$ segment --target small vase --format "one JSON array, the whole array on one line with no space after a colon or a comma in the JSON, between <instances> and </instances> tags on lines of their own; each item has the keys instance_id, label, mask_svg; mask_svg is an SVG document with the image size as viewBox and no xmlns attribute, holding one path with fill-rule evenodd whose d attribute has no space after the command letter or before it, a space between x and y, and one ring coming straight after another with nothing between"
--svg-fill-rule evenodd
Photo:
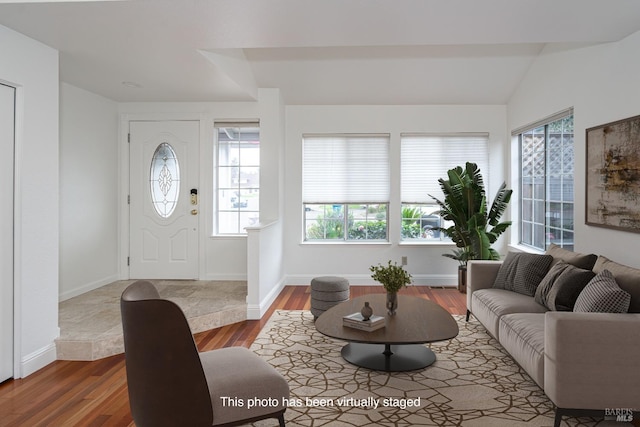
<instances>
[{"instance_id":1,"label":"small vase","mask_svg":"<svg viewBox=\"0 0 640 427\"><path fill-rule=\"evenodd\" d=\"M365 302L364 305L364 306L361 310L361 315L363 316L363 320L366 321L368 321L372 315L373 314L373 310L371 307L369 302Z\"/></svg>"},{"instance_id":2,"label":"small vase","mask_svg":"<svg viewBox=\"0 0 640 427\"><path fill-rule=\"evenodd\" d=\"M395 292L387 292L386 305L386 307L388 311L388 315L392 316L395 315L398 306L397 297L397 293Z\"/></svg>"}]
</instances>

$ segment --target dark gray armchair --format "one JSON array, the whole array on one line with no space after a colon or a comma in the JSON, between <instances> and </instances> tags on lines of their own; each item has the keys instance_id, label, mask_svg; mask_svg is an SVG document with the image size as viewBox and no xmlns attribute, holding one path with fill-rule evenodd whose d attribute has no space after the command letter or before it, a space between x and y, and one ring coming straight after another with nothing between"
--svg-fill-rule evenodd
<instances>
[{"instance_id":1,"label":"dark gray armchair","mask_svg":"<svg viewBox=\"0 0 640 427\"><path fill-rule=\"evenodd\" d=\"M138 427L239 425L267 418L278 418L280 426L284 426L285 399L289 398L289 388L284 378L270 365L248 349L241 347L226 348L199 353L183 311L174 303L161 298L153 284L147 281L138 281L128 286L121 296L121 309L124 337L126 368L130 405L133 418ZM257 404L249 408L252 399Z\"/></svg>"}]
</instances>

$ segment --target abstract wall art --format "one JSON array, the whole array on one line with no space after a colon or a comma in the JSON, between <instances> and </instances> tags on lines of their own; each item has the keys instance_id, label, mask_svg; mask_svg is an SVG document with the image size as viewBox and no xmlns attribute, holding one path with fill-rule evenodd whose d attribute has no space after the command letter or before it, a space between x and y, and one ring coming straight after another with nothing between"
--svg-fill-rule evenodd
<instances>
[{"instance_id":1,"label":"abstract wall art","mask_svg":"<svg viewBox=\"0 0 640 427\"><path fill-rule=\"evenodd\" d=\"M640 233L640 115L614 122L586 129L586 224L590 225Z\"/></svg>"}]
</instances>

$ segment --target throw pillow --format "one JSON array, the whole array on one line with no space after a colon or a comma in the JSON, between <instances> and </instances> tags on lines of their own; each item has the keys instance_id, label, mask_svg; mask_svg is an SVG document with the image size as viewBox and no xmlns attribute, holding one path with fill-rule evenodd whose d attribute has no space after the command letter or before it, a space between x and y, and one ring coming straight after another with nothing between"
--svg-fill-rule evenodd
<instances>
[{"instance_id":1,"label":"throw pillow","mask_svg":"<svg viewBox=\"0 0 640 427\"><path fill-rule=\"evenodd\" d=\"M555 263L562 261L582 269L589 270L593 269L593 268L598 256L594 254L583 254L567 250L555 244L551 244L545 254L553 256Z\"/></svg>"},{"instance_id":2,"label":"throw pillow","mask_svg":"<svg viewBox=\"0 0 640 427\"><path fill-rule=\"evenodd\" d=\"M572 311L579 295L588 283L594 278L595 274L590 270L581 269L574 266L563 261L560 261L551 268L548 273L541 282L536 291L535 298L536 302L545 306L550 310L559 311Z\"/></svg>"},{"instance_id":3,"label":"throw pillow","mask_svg":"<svg viewBox=\"0 0 640 427\"><path fill-rule=\"evenodd\" d=\"M612 273L607 270L603 270L594 277L587 285L579 295L574 307L574 312L592 312L615 313L624 313L628 311L631 299L631 295L619 287Z\"/></svg>"},{"instance_id":4,"label":"throw pillow","mask_svg":"<svg viewBox=\"0 0 640 427\"><path fill-rule=\"evenodd\" d=\"M553 257L549 255L509 252L498 272L494 284L494 288L510 290L519 293L531 296L534 296L536 289L549 270Z\"/></svg>"},{"instance_id":5,"label":"throw pillow","mask_svg":"<svg viewBox=\"0 0 640 427\"><path fill-rule=\"evenodd\" d=\"M566 268L567 264L561 261L554 265L553 265L545 276L541 281L535 292L534 298L537 303L546 307L549 308L548 301L548 295L553 285L556 281L560 275Z\"/></svg>"},{"instance_id":6,"label":"throw pillow","mask_svg":"<svg viewBox=\"0 0 640 427\"><path fill-rule=\"evenodd\" d=\"M631 297L629 312L636 313L640 313L640 269L627 266L613 261L601 255L592 269L595 273L599 273L605 269L612 273L615 278L616 282L620 288L630 293Z\"/></svg>"}]
</instances>

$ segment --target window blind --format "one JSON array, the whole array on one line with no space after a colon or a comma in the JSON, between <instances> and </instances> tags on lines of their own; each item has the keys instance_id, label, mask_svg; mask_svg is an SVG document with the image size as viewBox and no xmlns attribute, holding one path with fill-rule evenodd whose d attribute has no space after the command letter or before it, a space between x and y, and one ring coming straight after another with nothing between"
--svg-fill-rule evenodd
<instances>
[{"instance_id":1,"label":"window blind","mask_svg":"<svg viewBox=\"0 0 640 427\"><path fill-rule=\"evenodd\" d=\"M390 177L389 160L389 135L303 135L303 203L361 203L365 202L384 203L389 202L389 181Z\"/></svg>"},{"instance_id":2,"label":"window blind","mask_svg":"<svg viewBox=\"0 0 640 427\"><path fill-rule=\"evenodd\" d=\"M417 134L401 134L401 202L409 204L435 203L429 194L441 200L444 196L440 188L438 179L447 177L447 171L457 166L464 166L466 162L476 163L480 168L486 187L488 183L489 170L488 165L488 134L459 134L439 135Z\"/></svg>"}]
</instances>

